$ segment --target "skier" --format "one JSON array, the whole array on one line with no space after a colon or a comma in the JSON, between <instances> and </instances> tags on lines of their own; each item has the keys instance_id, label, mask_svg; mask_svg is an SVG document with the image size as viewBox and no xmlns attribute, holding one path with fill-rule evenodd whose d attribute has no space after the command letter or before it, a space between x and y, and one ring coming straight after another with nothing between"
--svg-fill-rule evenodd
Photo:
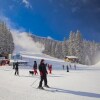
<instances>
[{"instance_id":1,"label":"skier","mask_svg":"<svg viewBox=\"0 0 100 100\"><path fill-rule=\"evenodd\" d=\"M64 65L62 66L63 68L64 71Z\"/></svg>"},{"instance_id":2,"label":"skier","mask_svg":"<svg viewBox=\"0 0 100 100\"><path fill-rule=\"evenodd\" d=\"M13 69L15 69L15 62L13 62Z\"/></svg>"},{"instance_id":3,"label":"skier","mask_svg":"<svg viewBox=\"0 0 100 100\"><path fill-rule=\"evenodd\" d=\"M71 70L71 68L72 68L70 63L69 65Z\"/></svg>"},{"instance_id":4,"label":"skier","mask_svg":"<svg viewBox=\"0 0 100 100\"><path fill-rule=\"evenodd\" d=\"M68 73L69 71L69 69L68 64L66 67Z\"/></svg>"},{"instance_id":5,"label":"skier","mask_svg":"<svg viewBox=\"0 0 100 100\"><path fill-rule=\"evenodd\" d=\"M15 64L15 75L19 75L19 63L17 61Z\"/></svg>"},{"instance_id":6,"label":"skier","mask_svg":"<svg viewBox=\"0 0 100 100\"><path fill-rule=\"evenodd\" d=\"M40 82L38 88L41 89L45 89L42 87L42 83L44 79L44 86L48 88L50 87L47 85L47 75L48 73L46 68L46 64L44 63L44 59L42 59L39 66L40 76Z\"/></svg>"},{"instance_id":7,"label":"skier","mask_svg":"<svg viewBox=\"0 0 100 100\"><path fill-rule=\"evenodd\" d=\"M37 73L38 75L37 68L37 62L35 60L34 63L33 68L35 76Z\"/></svg>"},{"instance_id":8,"label":"skier","mask_svg":"<svg viewBox=\"0 0 100 100\"><path fill-rule=\"evenodd\" d=\"M76 65L74 63L74 67L76 71Z\"/></svg>"},{"instance_id":9,"label":"skier","mask_svg":"<svg viewBox=\"0 0 100 100\"><path fill-rule=\"evenodd\" d=\"M47 64L48 69L49 71L49 64Z\"/></svg>"},{"instance_id":10,"label":"skier","mask_svg":"<svg viewBox=\"0 0 100 100\"><path fill-rule=\"evenodd\" d=\"M49 65L48 68L50 75L52 72L52 65Z\"/></svg>"}]
</instances>

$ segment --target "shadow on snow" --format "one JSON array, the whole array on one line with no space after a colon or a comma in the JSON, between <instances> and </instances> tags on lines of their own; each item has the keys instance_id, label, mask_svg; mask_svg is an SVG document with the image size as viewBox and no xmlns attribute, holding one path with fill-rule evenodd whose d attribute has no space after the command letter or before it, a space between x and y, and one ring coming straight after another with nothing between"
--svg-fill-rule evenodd
<instances>
[{"instance_id":1,"label":"shadow on snow","mask_svg":"<svg viewBox=\"0 0 100 100\"><path fill-rule=\"evenodd\" d=\"M71 90L67 90L58 88L53 88L52 86L52 89L58 90L55 92L66 93L82 96L91 97L96 98L100 98L100 94L87 92L75 91Z\"/></svg>"}]
</instances>

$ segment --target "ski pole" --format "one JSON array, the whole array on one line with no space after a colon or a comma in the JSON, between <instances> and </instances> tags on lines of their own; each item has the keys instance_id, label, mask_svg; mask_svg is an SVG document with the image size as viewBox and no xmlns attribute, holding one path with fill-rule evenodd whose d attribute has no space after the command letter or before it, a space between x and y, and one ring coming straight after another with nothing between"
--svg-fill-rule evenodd
<instances>
[{"instance_id":1,"label":"ski pole","mask_svg":"<svg viewBox=\"0 0 100 100\"><path fill-rule=\"evenodd\" d=\"M32 86L37 82L38 78L30 85Z\"/></svg>"}]
</instances>

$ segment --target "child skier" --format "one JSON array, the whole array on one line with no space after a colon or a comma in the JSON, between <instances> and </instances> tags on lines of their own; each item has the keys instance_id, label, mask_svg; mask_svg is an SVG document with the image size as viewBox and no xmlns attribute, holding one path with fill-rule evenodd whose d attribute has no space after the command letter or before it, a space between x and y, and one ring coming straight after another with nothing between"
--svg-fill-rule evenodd
<instances>
[{"instance_id":1,"label":"child skier","mask_svg":"<svg viewBox=\"0 0 100 100\"><path fill-rule=\"evenodd\" d=\"M48 66L49 74L53 73L52 72L52 65L50 65Z\"/></svg>"},{"instance_id":2,"label":"child skier","mask_svg":"<svg viewBox=\"0 0 100 100\"><path fill-rule=\"evenodd\" d=\"M37 62L35 60L34 63L33 68L35 76L37 73L38 75L37 68Z\"/></svg>"}]
</instances>

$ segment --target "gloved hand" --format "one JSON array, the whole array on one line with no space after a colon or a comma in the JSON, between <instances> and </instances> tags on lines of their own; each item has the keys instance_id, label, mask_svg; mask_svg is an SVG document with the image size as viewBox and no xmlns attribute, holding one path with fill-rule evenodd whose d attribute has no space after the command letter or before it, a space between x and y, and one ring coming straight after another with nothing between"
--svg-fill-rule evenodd
<instances>
[{"instance_id":1,"label":"gloved hand","mask_svg":"<svg viewBox=\"0 0 100 100\"><path fill-rule=\"evenodd\" d=\"M40 75L43 76L43 74L44 73L40 72Z\"/></svg>"}]
</instances>

